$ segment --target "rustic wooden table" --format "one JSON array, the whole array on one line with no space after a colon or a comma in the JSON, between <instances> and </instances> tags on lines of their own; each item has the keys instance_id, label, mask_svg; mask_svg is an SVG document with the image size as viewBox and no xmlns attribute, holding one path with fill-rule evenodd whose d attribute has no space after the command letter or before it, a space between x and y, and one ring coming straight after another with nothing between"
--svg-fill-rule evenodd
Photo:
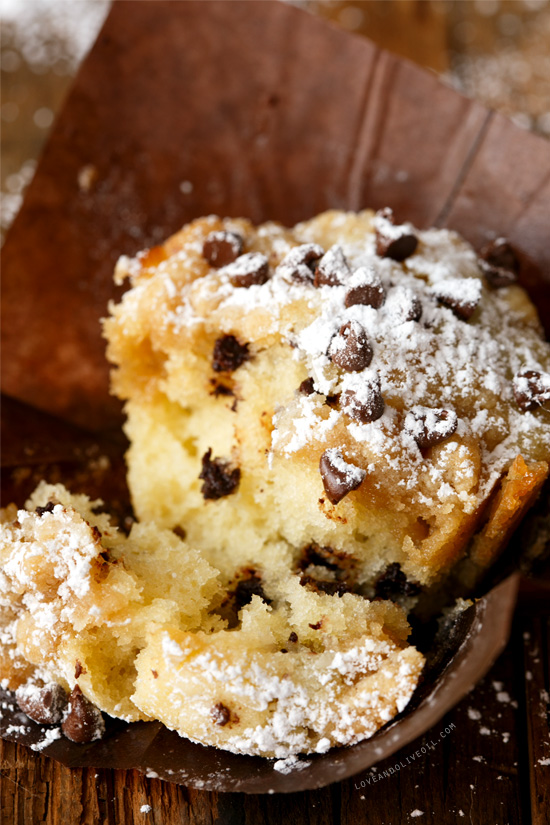
<instances>
[{"instance_id":1,"label":"rustic wooden table","mask_svg":"<svg viewBox=\"0 0 550 825\"><path fill-rule=\"evenodd\" d=\"M0 741L0 825L36 823L101 823L123 825L130 823L223 823L364 823L391 825L416 821L441 825L463 821L480 825L501 825L532 822L538 825L550 823L550 732L549 727L550 651L550 597L543 585L535 589L526 581L509 645L485 679L438 725L418 741L366 773L316 792L271 796L207 793L148 778L136 771L68 769L49 758L7 741ZM10 223L53 115L61 103L80 53L71 42L71 32L44 12L45 4L35 3L45 25L25 25L31 48L26 50L13 19L5 30L2 54L3 81L2 188L8 196L3 217L4 228ZM347 27L367 32L382 44L445 73L451 66L450 45L453 37L487 37L489 0L478 3L449 3L448 18L441 13L440 3L394 2L308 4ZM545 132L544 95L537 73L523 70L522 82L532 96L529 125ZM513 41L523 43L523 54L537 53L538 41L532 25ZM504 26L512 30L522 6L521 2L503 2ZM87 22L91 32L108 4L98 2ZM550 17L542 3L537 32L545 33ZM523 4L523 12L529 17L536 4ZM459 28L448 29L452 19ZM81 7L88 14L90 2ZM44 30L47 19L53 28ZM43 48L50 42L50 55Z\"/></svg>"}]
</instances>

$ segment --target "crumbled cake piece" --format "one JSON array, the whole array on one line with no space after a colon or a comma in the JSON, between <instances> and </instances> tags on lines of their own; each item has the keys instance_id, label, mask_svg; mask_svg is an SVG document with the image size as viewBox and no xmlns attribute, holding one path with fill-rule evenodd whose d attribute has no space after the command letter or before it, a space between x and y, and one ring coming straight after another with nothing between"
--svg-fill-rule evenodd
<instances>
[{"instance_id":1,"label":"crumbled cake piece","mask_svg":"<svg viewBox=\"0 0 550 825\"><path fill-rule=\"evenodd\" d=\"M266 570L274 565L273 543L282 541L293 563L311 542L347 552L357 561L358 583L368 595L387 566L396 562L407 578L425 588L433 587L465 555L481 560L471 537L500 533L482 564L488 565L509 534L495 525L499 515L486 506L510 485L510 468L524 469L521 485L514 483L514 513L519 516L533 500L547 474L550 455L549 398L550 353L534 308L523 289L513 282L497 288L486 267L514 270L517 261L502 238L486 249L483 260L453 231L399 225L390 211L354 213L330 211L290 229L271 223L256 227L244 220L209 217L191 223L150 255L119 264L117 278L129 277L132 284L105 324L109 357L114 364L113 389L126 403L130 486L137 515L167 527L183 526L192 545L229 578L236 568L259 564ZM240 473L238 488L229 495L206 501L201 491L202 457L210 451ZM202 252L211 233L229 233L242 239L241 256L225 267L212 267ZM269 265L268 279L244 288L233 283L233 268L248 255L262 255ZM335 493L335 472L328 457L337 455L350 468L346 493ZM212 380L223 375L224 393L212 393Z\"/></svg>"},{"instance_id":2,"label":"crumbled cake piece","mask_svg":"<svg viewBox=\"0 0 550 825\"><path fill-rule=\"evenodd\" d=\"M273 555L281 558L278 571L243 570L237 583L224 582L216 570L172 532L150 524L134 524L128 537L121 535L85 496L70 495L61 485L40 484L24 510L5 512L0 531L0 597L9 610L0 617L2 636L12 640L0 665L2 684L16 690L20 707L33 718L46 723L62 722L62 733L76 743L99 739L105 728L100 710L129 721L157 719L191 739L241 753L283 757L300 752L323 751L336 744L350 744L368 736L406 706L416 686L424 662L423 655L407 644L409 629L403 609L389 601L372 601L349 592L332 595L303 586L299 572L285 565L283 546L273 547Z\"/></svg>"}]
</instances>

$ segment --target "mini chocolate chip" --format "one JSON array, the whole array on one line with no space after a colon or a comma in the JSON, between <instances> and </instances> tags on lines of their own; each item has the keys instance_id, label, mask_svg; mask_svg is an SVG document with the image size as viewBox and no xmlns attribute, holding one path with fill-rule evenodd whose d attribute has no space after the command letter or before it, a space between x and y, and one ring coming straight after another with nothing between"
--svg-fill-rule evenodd
<instances>
[{"instance_id":1,"label":"mini chocolate chip","mask_svg":"<svg viewBox=\"0 0 550 825\"><path fill-rule=\"evenodd\" d=\"M339 367L347 372L359 372L369 366L373 356L373 352L364 329L357 321L350 321L343 325L331 341L328 354L331 360Z\"/></svg>"},{"instance_id":2,"label":"mini chocolate chip","mask_svg":"<svg viewBox=\"0 0 550 825\"><path fill-rule=\"evenodd\" d=\"M46 513L52 513L56 505L55 503L50 501L43 507L38 505L35 509L36 514L41 517Z\"/></svg>"},{"instance_id":3,"label":"mini chocolate chip","mask_svg":"<svg viewBox=\"0 0 550 825\"><path fill-rule=\"evenodd\" d=\"M365 305L370 306L376 309L380 308L385 302L386 294L379 277L371 267L361 267L352 274L350 281L350 287L347 292L345 298L345 306L350 307L356 305Z\"/></svg>"},{"instance_id":4,"label":"mini chocolate chip","mask_svg":"<svg viewBox=\"0 0 550 825\"><path fill-rule=\"evenodd\" d=\"M234 392L231 388L224 385L217 383L214 379L213 384L214 384L213 388L209 393L215 397L224 396L234 396Z\"/></svg>"},{"instance_id":5,"label":"mini chocolate chip","mask_svg":"<svg viewBox=\"0 0 550 825\"><path fill-rule=\"evenodd\" d=\"M105 731L105 727L101 711L85 697L77 684L73 689L69 698L68 710L62 724L62 729L65 736L72 741L78 743L86 743L102 738Z\"/></svg>"},{"instance_id":6,"label":"mini chocolate chip","mask_svg":"<svg viewBox=\"0 0 550 825\"><path fill-rule=\"evenodd\" d=\"M314 286L318 287L323 285L336 286L343 284L351 275L351 271L347 260L344 254L342 247L338 245L334 245L327 251L319 261L315 273Z\"/></svg>"},{"instance_id":7,"label":"mini chocolate chip","mask_svg":"<svg viewBox=\"0 0 550 825\"><path fill-rule=\"evenodd\" d=\"M217 268L226 266L234 261L242 253L243 245L243 239L238 233L221 230L212 232L205 238L203 245L203 255L212 267Z\"/></svg>"},{"instance_id":8,"label":"mini chocolate chip","mask_svg":"<svg viewBox=\"0 0 550 825\"><path fill-rule=\"evenodd\" d=\"M381 257L389 258L400 263L415 252L418 244L418 239L409 229L404 226L396 226L393 211L388 208L384 208L376 213L374 224L376 233L376 254Z\"/></svg>"},{"instance_id":9,"label":"mini chocolate chip","mask_svg":"<svg viewBox=\"0 0 550 825\"><path fill-rule=\"evenodd\" d=\"M83 666L79 659L76 660L75 669L75 673L74 678L77 679L83 674L86 674L86 670Z\"/></svg>"},{"instance_id":10,"label":"mini chocolate chip","mask_svg":"<svg viewBox=\"0 0 550 825\"><path fill-rule=\"evenodd\" d=\"M308 574L303 574L300 579L300 584L316 592L321 592L330 595L336 595L340 597L345 593L352 592L352 588L344 581L336 580L327 580L321 579L311 576Z\"/></svg>"},{"instance_id":11,"label":"mini chocolate chip","mask_svg":"<svg viewBox=\"0 0 550 825\"><path fill-rule=\"evenodd\" d=\"M211 459L212 451L210 447L202 458L202 469L198 479L204 480L201 488L201 492L205 500L215 500L231 494L238 488L240 480L240 468L235 468L231 469L228 462L220 458Z\"/></svg>"},{"instance_id":12,"label":"mini chocolate chip","mask_svg":"<svg viewBox=\"0 0 550 825\"><path fill-rule=\"evenodd\" d=\"M523 369L514 376L513 383L513 391L516 402L522 412L527 412L550 401L550 374L530 369Z\"/></svg>"},{"instance_id":13,"label":"mini chocolate chip","mask_svg":"<svg viewBox=\"0 0 550 825\"><path fill-rule=\"evenodd\" d=\"M345 461L340 451L336 448L329 448L320 457L320 473L327 496L332 504L336 505L350 492L358 488L362 484L367 471Z\"/></svg>"},{"instance_id":14,"label":"mini chocolate chip","mask_svg":"<svg viewBox=\"0 0 550 825\"><path fill-rule=\"evenodd\" d=\"M473 314L481 298L482 287L481 281L475 278L448 278L436 284L432 288L432 292L440 303L452 311L460 320L467 321Z\"/></svg>"},{"instance_id":15,"label":"mini chocolate chip","mask_svg":"<svg viewBox=\"0 0 550 825\"><path fill-rule=\"evenodd\" d=\"M293 631L292 631L289 636L288 639L289 642L293 643L297 643L298 639L298 638L297 634Z\"/></svg>"},{"instance_id":16,"label":"mini chocolate chip","mask_svg":"<svg viewBox=\"0 0 550 825\"><path fill-rule=\"evenodd\" d=\"M319 622L312 624L313 623L309 623L309 627L314 630L317 630L321 628L322 626L322 620L317 621Z\"/></svg>"},{"instance_id":17,"label":"mini chocolate chip","mask_svg":"<svg viewBox=\"0 0 550 825\"><path fill-rule=\"evenodd\" d=\"M385 599L392 599L398 596L410 597L418 594L421 589L419 584L409 581L406 576L402 571L399 563L395 562L388 565L385 571L378 579L375 584L375 594L378 598Z\"/></svg>"},{"instance_id":18,"label":"mini chocolate chip","mask_svg":"<svg viewBox=\"0 0 550 825\"><path fill-rule=\"evenodd\" d=\"M172 532L182 540L185 540L187 535L185 529L180 525L176 525L172 528Z\"/></svg>"},{"instance_id":19,"label":"mini chocolate chip","mask_svg":"<svg viewBox=\"0 0 550 825\"><path fill-rule=\"evenodd\" d=\"M225 705L221 703L217 703L210 709L210 713L213 721L216 725L224 726L230 722L231 717L231 713L229 709Z\"/></svg>"},{"instance_id":20,"label":"mini chocolate chip","mask_svg":"<svg viewBox=\"0 0 550 825\"><path fill-rule=\"evenodd\" d=\"M252 252L241 256L224 268L224 272L228 277L233 286L245 288L255 285L260 285L266 282L269 278L269 271L268 258L263 254L256 252Z\"/></svg>"},{"instance_id":21,"label":"mini chocolate chip","mask_svg":"<svg viewBox=\"0 0 550 825\"><path fill-rule=\"evenodd\" d=\"M411 288L403 286L397 286L390 290L386 304L387 309L395 323L400 324L406 323L412 321L419 321L422 316L423 311L423 307L419 298Z\"/></svg>"},{"instance_id":22,"label":"mini chocolate chip","mask_svg":"<svg viewBox=\"0 0 550 825\"><path fill-rule=\"evenodd\" d=\"M482 270L489 285L496 289L516 283L520 269L520 262L513 248L505 238L498 238L485 246L481 251L481 259L479 263Z\"/></svg>"},{"instance_id":23,"label":"mini chocolate chip","mask_svg":"<svg viewBox=\"0 0 550 825\"><path fill-rule=\"evenodd\" d=\"M325 398L325 403L332 408L337 408L340 401L340 394L330 394L332 395L327 395Z\"/></svg>"},{"instance_id":24,"label":"mini chocolate chip","mask_svg":"<svg viewBox=\"0 0 550 825\"><path fill-rule=\"evenodd\" d=\"M67 694L61 686L55 683L50 683L41 687L33 684L24 685L16 690L16 700L19 707L28 717L41 724L56 724L61 721L67 702Z\"/></svg>"},{"instance_id":25,"label":"mini chocolate chip","mask_svg":"<svg viewBox=\"0 0 550 825\"><path fill-rule=\"evenodd\" d=\"M234 593L237 610L239 610L246 605L250 603L253 595L257 595L267 604L271 604L271 600L266 596L263 587L261 576L255 570L247 571L247 577L239 580L235 588Z\"/></svg>"},{"instance_id":26,"label":"mini chocolate chip","mask_svg":"<svg viewBox=\"0 0 550 825\"><path fill-rule=\"evenodd\" d=\"M213 353L212 367L217 372L229 372L234 371L238 368L250 358L248 343L241 344L235 336L228 334L218 338L215 343Z\"/></svg>"},{"instance_id":27,"label":"mini chocolate chip","mask_svg":"<svg viewBox=\"0 0 550 825\"><path fill-rule=\"evenodd\" d=\"M158 677L158 672L156 670L152 669L151 668L151 673L154 679L157 679Z\"/></svg>"},{"instance_id":28,"label":"mini chocolate chip","mask_svg":"<svg viewBox=\"0 0 550 825\"><path fill-rule=\"evenodd\" d=\"M302 555L298 563L298 569L304 571L308 569L311 565L324 567L331 571L348 571L355 565L355 560L347 553L343 551L339 551L329 546L321 546L315 543L311 543L302 549Z\"/></svg>"},{"instance_id":29,"label":"mini chocolate chip","mask_svg":"<svg viewBox=\"0 0 550 825\"><path fill-rule=\"evenodd\" d=\"M370 378L365 377L364 380L354 390L350 389L344 391L340 397L340 401L341 409L353 419L361 423L368 423L378 420L383 414L385 407L385 403L381 393L379 376L376 375Z\"/></svg>"},{"instance_id":30,"label":"mini chocolate chip","mask_svg":"<svg viewBox=\"0 0 550 825\"><path fill-rule=\"evenodd\" d=\"M411 410L406 416L404 425L405 429L415 440L419 448L424 449L434 446L452 435L457 430L458 420L456 413L450 410L428 408L419 406Z\"/></svg>"},{"instance_id":31,"label":"mini chocolate chip","mask_svg":"<svg viewBox=\"0 0 550 825\"><path fill-rule=\"evenodd\" d=\"M284 258L277 269L277 271L283 278L292 280L303 283L313 284L315 275L315 268L318 260L323 256L324 252L323 248L317 244L310 243L300 245L291 249Z\"/></svg>"},{"instance_id":32,"label":"mini chocolate chip","mask_svg":"<svg viewBox=\"0 0 550 825\"><path fill-rule=\"evenodd\" d=\"M314 378L310 377L302 381L298 389L299 393L309 396L315 392L314 387Z\"/></svg>"}]
</instances>

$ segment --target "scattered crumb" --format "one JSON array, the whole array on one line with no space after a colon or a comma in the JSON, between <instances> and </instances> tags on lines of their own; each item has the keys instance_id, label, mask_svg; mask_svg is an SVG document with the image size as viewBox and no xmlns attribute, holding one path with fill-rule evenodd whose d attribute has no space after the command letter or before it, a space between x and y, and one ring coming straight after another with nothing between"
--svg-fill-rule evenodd
<instances>
[{"instance_id":1,"label":"scattered crumb","mask_svg":"<svg viewBox=\"0 0 550 825\"><path fill-rule=\"evenodd\" d=\"M410 814L411 818L415 818L424 815L424 812L418 809L414 809Z\"/></svg>"},{"instance_id":2,"label":"scattered crumb","mask_svg":"<svg viewBox=\"0 0 550 825\"><path fill-rule=\"evenodd\" d=\"M472 708L468 708L467 712L468 716L471 720L477 721L481 719L481 715L480 711L477 710Z\"/></svg>"},{"instance_id":3,"label":"scattered crumb","mask_svg":"<svg viewBox=\"0 0 550 825\"><path fill-rule=\"evenodd\" d=\"M98 169L92 164L87 164L79 170L77 178L79 189L84 193L88 193L92 188L98 177Z\"/></svg>"},{"instance_id":4,"label":"scattered crumb","mask_svg":"<svg viewBox=\"0 0 550 825\"><path fill-rule=\"evenodd\" d=\"M273 766L273 769L283 774L288 774L295 770L298 771L308 767L311 765L311 761L301 760L295 755L292 755L284 759L280 759L275 762Z\"/></svg>"},{"instance_id":5,"label":"scattered crumb","mask_svg":"<svg viewBox=\"0 0 550 825\"><path fill-rule=\"evenodd\" d=\"M140 809L140 812L143 813L149 813L152 811L152 807L148 804L143 804Z\"/></svg>"}]
</instances>

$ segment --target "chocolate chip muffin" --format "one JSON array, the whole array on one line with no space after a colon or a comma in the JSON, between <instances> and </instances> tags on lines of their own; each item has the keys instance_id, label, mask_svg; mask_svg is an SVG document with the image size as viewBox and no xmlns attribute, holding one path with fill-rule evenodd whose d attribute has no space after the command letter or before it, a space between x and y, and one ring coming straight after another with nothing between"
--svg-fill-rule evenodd
<instances>
[{"instance_id":1,"label":"chocolate chip muffin","mask_svg":"<svg viewBox=\"0 0 550 825\"><path fill-rule=\"evenodd\" d=\"M115 393L126 402L129 483L138 520L126 538L83 496L73 496L60 486L41 485L23 511L7 510L0 531L2 622L5 643L0 675L12 687L32 684L21 693L22 708L48 714L57 684L65 690L65 734L79 737L99 729L89 705L125 719L158 719L192 740L237 752L280 757L359 742L406 707L422 672L424 656L408 643L407 611L420 599L437 601L451 574L466 587L490 565L547 477L550 457L550 353L533 306L517 282L518 260L504 239L497 239L478 255L454 232L397 224L390 209L359 214L330 211L288 230L272 222L256 227L245 220L210 217L195 221L161 246L119 262L115 278L131 285L104 323Z\"/></svg>"},{"instance_id":2,"label":"chocolate chip muffin","mask_svg":"<svg viewBox=\"0 0 550 825\"><path fill-rule=\"evenodd\" d=\"M327 547L353 562L354 588L371 597L390 565L399 565L405 581L424 589L439 585L456 562L467 558L471 573L489 565L546 477L550 455L550 348L543 338L536 311L517 281L518 258L502 238L485 248L482 259L455 232L396 224L390 209L375 214L330 211L289 230L273 223L255 227L246 221L211 217L195 221L160 247L118 264L117 279L130 278L131 287L105 324L115 394L126 401L129 481L137 515L168 528L183 527L189 541L229 580L239 567L259 566L267 572L281 565L297 570L307 546Z\"/></svg>"}]
</instances>

